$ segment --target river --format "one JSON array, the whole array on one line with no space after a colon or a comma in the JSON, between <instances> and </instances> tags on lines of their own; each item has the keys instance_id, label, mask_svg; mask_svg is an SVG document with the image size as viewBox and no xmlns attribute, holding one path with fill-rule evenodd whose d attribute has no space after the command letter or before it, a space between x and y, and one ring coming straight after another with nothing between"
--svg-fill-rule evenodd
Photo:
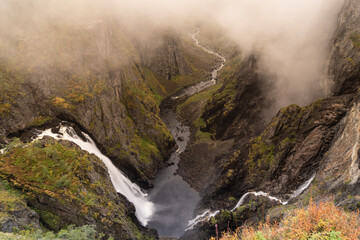
<instances>
[{"instance_id":1,"label":"river","mask_svg":"<svg viewBox=\"0 0 360 240\"><path fill-rule=\"evenodd\" d=\"M178 164L180 160L180 154L185 150L190 138L190 131L189 127L182 124L177 118L176 114L169 108L162 110L162 119L167 126L175 140L179 148L175 152L171 154L169 161L172 165L160 170L156 178L154 186L149 195L149 199L154 205L155 210L147 227L154 228L158 231L160 236L179 237L183 235L194 213L196 207L200 200L198 192L191 188L189 184L183 180L181 176L177 175ZM209 87L215 84L218 72L223 68L226 59L217 53L200 45L198 40L199 30L191 36L196 45L205 51L216 56L221 60L221 64L213 70L211 79L207 80L186 88L178 94L170 98L173 100L183 97L188 97Z\"/></svg>"}]
</instances>

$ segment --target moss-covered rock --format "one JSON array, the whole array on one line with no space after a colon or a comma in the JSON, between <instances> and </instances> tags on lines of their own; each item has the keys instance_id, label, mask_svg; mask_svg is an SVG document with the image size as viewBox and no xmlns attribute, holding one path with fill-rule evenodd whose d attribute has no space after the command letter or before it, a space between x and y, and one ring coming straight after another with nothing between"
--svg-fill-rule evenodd
<instances>
[{"instance_id":1,"label":"moss-covered rock","mask_svg":"<svg viewBox=\"0 0 360 240\"><path fill-rule=\"evenodd\" d=\"M47 229L57 231L69 225L74 224L78 226L87 225L94 225L97 231L108 236L112 236L116 239L149 239L157 237L154 233L148 232L136 222L132 205L127 200L116 193L111 182L106 168L100 159L79 149L75 144L65 141L57 141L51 138L45 138L41 140L26 144L19 143L0 156L0 178L9 183L9 187L20 189L22 203L31 207L42 225ZM4 213L12 212L8 209L4 209Z\"/></svg>"}]
</instances>

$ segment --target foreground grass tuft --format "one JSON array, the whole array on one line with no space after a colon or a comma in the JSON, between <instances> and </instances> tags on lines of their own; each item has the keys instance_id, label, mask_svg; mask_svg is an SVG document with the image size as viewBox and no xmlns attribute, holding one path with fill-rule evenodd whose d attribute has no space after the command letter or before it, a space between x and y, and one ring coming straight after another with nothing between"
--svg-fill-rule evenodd
<instances>
[{"instance_id":1,"label":"foreground grass tuft","mask_svg":"<svg viewBox=\"0 0 360 240\"><path fill-rule=\"evenodd\" d=\"M240 239L247 240L262 240L269 239L273 240L278 239L309 239L334 240L359 239L360 235L360 231L359 212L347 212L337 207L331 202L323 202L316 205L311 199L309 205L305 208L297 209L279 223L270 224L269 222L261 223L256 227L246 225L233 232L224 233L220 240L236 240ZM215 238L210 239L215 240Z\"/></svg>"}]
</instances>

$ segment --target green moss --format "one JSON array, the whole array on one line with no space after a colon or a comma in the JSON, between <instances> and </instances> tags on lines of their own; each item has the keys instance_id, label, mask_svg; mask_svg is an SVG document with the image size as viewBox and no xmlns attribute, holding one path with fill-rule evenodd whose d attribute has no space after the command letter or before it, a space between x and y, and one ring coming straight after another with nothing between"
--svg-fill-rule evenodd
<instances>
[{"instance_id":1,"label":"green moss","mask_svg":"<svg viewBox=\"0 0 360 240\"><path fill-rule=\"evenodd\" d=\"M351 65L355 66L356 64L356 63L352 58L348 57L344 59L347 60L349 62L350 62Z\"/></svg>"},{"instance_id":2,"label":"green moss","mask_svg":"<svg viewBox=\"0 0 360 240\"><path fill-rule=\"evenodd\" d=\"M160 157L160 153L156 145L153 141L150 140L145 138L141 138L139 146L140 158L140 160L146 163L149 163L152 156L155 156Z\"/></svg>"},{"instance_id":3,"label":"green moss","mask_svg":"<svg viewBox=\"0 0 360 240\"><path fill-rule=\"evenodd\" d=\"M61 219L60 217L51 213L47 211L44 211L37 209L34 210L39 214L40 220L45 226L47 228L51 230L58 231L60 230L61 224L60 226Z\"/></svg>"},{"instance_id":4,"label":"green moss","mask_svg":"<svg viewBox=\"0 0 360 240\"><path fill-rule=\"evenodd\" d=\"M351 34L349 38L352 42L354 47L358 49L360 49L360 33L356 33L356 32L352 34Z\"/></svg>"},{"instance_id":5,"label":"green moss","mask_svg":"<svg viewBox=\"0 0 360 240\"><path fill-rule=\"evenodd\" d=\"M53 118L48 116L39 116L37 117L29 123L28 122L27 126L32 126L36 127L41 126L52 120L53 120Z\"/></svg>"},{"instance_id":6,"label":"green moss","mask_svg":"<svg viewBox=\"0 0 360 240\"><path fill-rule=\"evenodd\" d=\"M69 110L74 109L74 105L73 105L65 100L64 98L58 97L54 97L51 101L51 102L53 106L58 108L67 109Z\"/></svg>"},{"instance_id":7,"label":"green moss","mask_svg":"<svg viewBox=\"0 0 360 240\"><path fill-rule=\"evenodd\" d=\"M0 223L1 225L1 220L10 217L10 212L15 211L20 207L22 206L26 206L26 205L23 194L20 191L13 189L7 181L0 178Z\"/></svg>"},{"instance_id":8,"label":"green moss","mask_svg":"<svg viewBox=\"0 0 360 240\"><path fill-rule=\"evenodd\" d=\"M54 140L51 141L47 140L46 144L37 142L23 144L17 140L8 148L6 153L0 156L0 178L4 178L9 179L10 184L1 182L0 187L0 208L2 207L1 198L6 198L8 202L18 201L17 199L24 200L23 203L26 207L26 201L36 201L37 196L48 196L45 198L51 198L53 202L61 208L74 207L74 214L79 217L83 217L91 219L95 219L104 226L110 228L116 223L126 226L135 238L144 238L139 230L130 219L128 222L125 215L125 207L110 196L115 193L112 186L101 180L101 176L95 170L94 164L102 164L100 160L93 156L75 148L63 144ZM39 215L42 223L49 229L58 230L66 225L63 225L72 221L67 219L57 210L45 205L40 204L34 209ZM2 194L2 189L6 189L7 193L9 186L11 189L15 187L22 190L21 195L16 195Z\"/></svg>"},{"instance_id":9,"label":"green moss","mask_svg":"<svg viewBox=\"0 0 360 240\"><path fill-rule=\"evenodd\" d=\"M270 142L265 142L262 138L261 136L252 140L251 148L250 149L247 163L251 170L252 169L256 167L256 168L260 168L262 164L264 164L268 166L272 163L275 157L274 155L275 145L274 145Z\"/></svg>"},{"instance_id":10,"label":"green moss","mask_svg":"<svg viewBox=\"0 0 360 240\"><path fill-rule=\"evenodd\" d=\"M84 200L83 192L84 192L83 186L87 186L89 183L86 176L88 171L92 170L92 165L89 160L90 155L75 149L67 148L58 142L54 142L43 147L35 142L25 145L21 145L8 150L0 159L0 176L11 178L15 185L26 186L31 191L38 193L45 193L56 198L69 200L74 199L84 203L84 208L89 205Z\"/></svg>"},{"instance_id":11,"label":"green moss","mask_svg":"<svg viewBox=\"0 0 360 240\"><path fill-rule=\"evenodd\" d=\"M11 105L12 104L6 103L4 104L0 104L0 116L10 113Z\"/></svg>"},{"instance_id":12,"label":"green moss","mask_svg":"<svg viewBox=\"0 0 360 240\"><path fill-rule=\"evenodd\" d=\"M25 77L23 74L19 74L17 71L13 70L8 67L5 66L0 63L0 116L3 116L9 113L13 104L15 103L18 97L19 96L24 95L24 92L22 88L22 83L23 85Z\"/></svg>"}]
</instances>

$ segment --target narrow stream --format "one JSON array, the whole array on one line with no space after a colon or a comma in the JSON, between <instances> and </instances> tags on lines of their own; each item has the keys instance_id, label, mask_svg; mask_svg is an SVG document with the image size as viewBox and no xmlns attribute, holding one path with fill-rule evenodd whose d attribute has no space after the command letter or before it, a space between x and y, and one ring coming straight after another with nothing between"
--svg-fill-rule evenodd
<instances>
[{"instance_id":1,"label":"narrow stream","mask_svg":"<svg viewBox=\"0 0 360 240\"><path fill-rule=\"evenodd\" d=\"M176 173L180 159L180 155L186 148L187 144L190 139L190 130L188 126L183 125L178 121L175 113L170 109L165 109L162 114L162 119L170 130L179 148L170 157L169 161L172 165L163 169L159 172L155 181L155 187L151 191L149 195L149 200L155 204L155 211L147 225L151 228L156 228L160 236L179 237L183 235L188 225L189 221L193 216L195 209L200 200L199 194L186 182ZM218 72L224 67L225 59L226 58L200 45L198 40L199 30L191 35L196 45L205 51L220 58L221 62L220 66L213 70L211 79L186 88L176 96L172 97L173 100L182 97L188 97L209 87L215 84Z\"/></svg>"}]
</instances>

